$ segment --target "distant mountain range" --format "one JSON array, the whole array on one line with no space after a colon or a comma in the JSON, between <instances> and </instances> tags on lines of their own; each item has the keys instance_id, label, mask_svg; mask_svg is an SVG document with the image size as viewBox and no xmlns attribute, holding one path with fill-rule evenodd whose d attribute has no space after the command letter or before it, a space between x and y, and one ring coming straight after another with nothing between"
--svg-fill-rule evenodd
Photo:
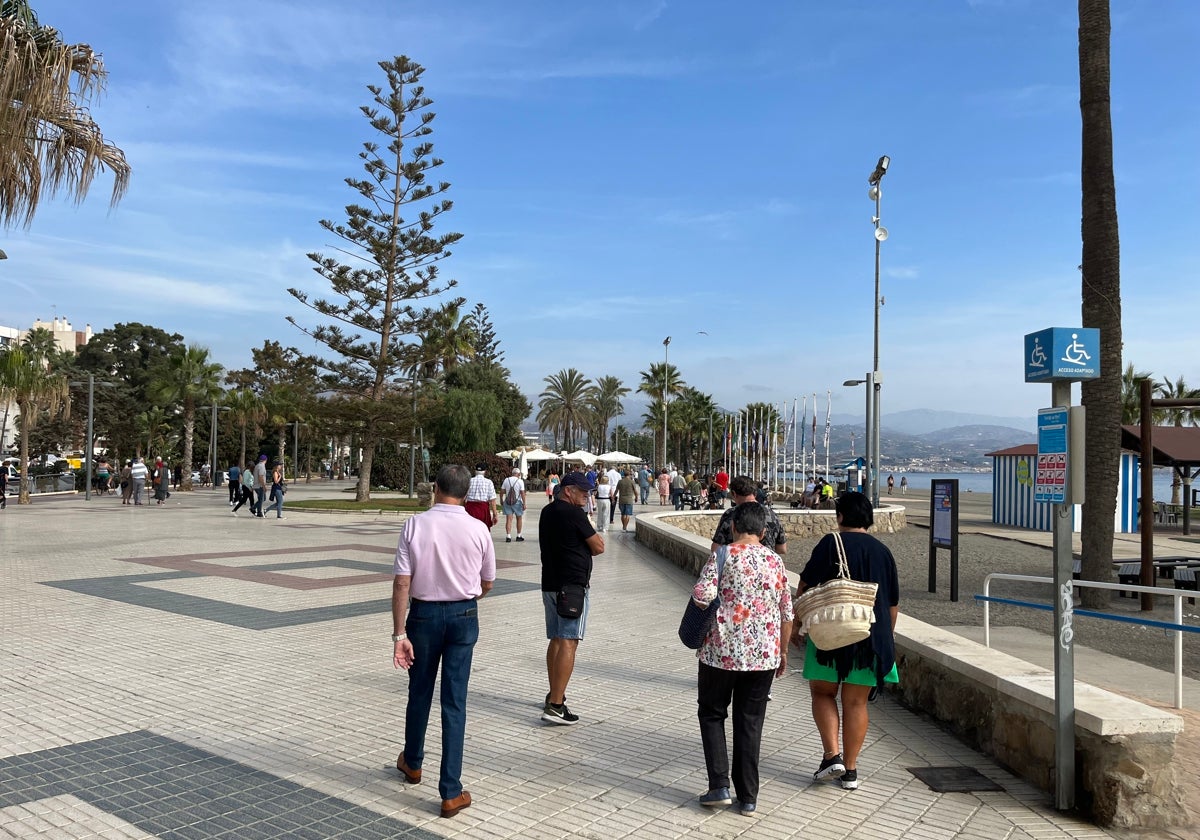
<instances>
[{"instance_id":1,"label":"distant mountain range","mask_svg":"<svg viewBox=\"0 0 1200 840\"><path fill-rule=\"evenodd\" d=\"M959 412L918 409L887 414L882 417L880 446L883 469L930 472L951 472L987 469L992 465L986 453L1036 441L1036 418L1006 417ZM831 419L829 457L831 467L846 463L863 454L865 449L863 416L835 415ZM618 421L640 430L643 407L626 400L627 413ZM816 446L818 463L825 464L824 423L821 417L817 424ZM809 460L813 455L811 416L805 430L804 450ZM787 445L789 459L799 444L789 438ZM526 423L527 430L536 432L536 423Z\"/></svg>"}]
</instances>

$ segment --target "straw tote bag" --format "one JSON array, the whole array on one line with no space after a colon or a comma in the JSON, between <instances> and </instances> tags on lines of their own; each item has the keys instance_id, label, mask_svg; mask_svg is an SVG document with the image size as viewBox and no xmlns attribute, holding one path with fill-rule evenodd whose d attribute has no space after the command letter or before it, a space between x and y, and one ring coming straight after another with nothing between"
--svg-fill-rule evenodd
<instances>
[{"instance_id":1,"label":"straw tote bag","mask_svg":"<svg viewBox=\"0 0 1200 840\"><path fill-rule=\"evenodd\" d=\"M795 617L801 624L802 632L807 635L820 650L834 650L866 639L875 620L874 607L878 584L851 580L843 542L840 533L833 532L838 556L838 577L805 591L797 600L795 606Z\"/></svg>"}]
</instances>

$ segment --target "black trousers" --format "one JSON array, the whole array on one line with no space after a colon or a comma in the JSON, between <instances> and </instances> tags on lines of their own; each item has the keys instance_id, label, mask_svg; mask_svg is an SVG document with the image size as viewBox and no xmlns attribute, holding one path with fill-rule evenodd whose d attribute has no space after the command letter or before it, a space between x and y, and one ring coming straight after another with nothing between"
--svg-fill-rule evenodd
<instances>
[{"instance_id":1,"label":"black trousers","mask_svg":"<svg viewBox=\"0 0 1200 840\"><path fill-rule=\"evenodd\" d=\"M698 716L710 789L729 787L731 780L738 800L744 803L756 803L759 789L759 757L767 701L775 671L728 671L700 663L698 678ZM733 761L731 774L724 723L732 700Z\"/></svg>"}]
</instances>

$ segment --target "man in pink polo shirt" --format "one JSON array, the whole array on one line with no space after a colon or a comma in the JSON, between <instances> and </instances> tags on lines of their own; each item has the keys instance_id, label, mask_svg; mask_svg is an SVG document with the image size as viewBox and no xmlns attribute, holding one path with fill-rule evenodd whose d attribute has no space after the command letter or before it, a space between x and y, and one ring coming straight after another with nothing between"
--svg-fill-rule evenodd
<instances>
[{"instance_id":1,"label":"man in pink polo shirt","mask_svg":"<svg viewBox=\"0 0 1200 840\"><path fill-rule=\"evenodd\" d=\"M442 741L439 787L442 817L451 817L471 804L471 796L460 784L466 721L466 697L474 646L479 636L477 601L492 589L496 568L494 548L487 526L467 514L463 504L472 477L463 465L445 465L439 470L434 483L434 505L430 510L414 515L405 523L396 551L392 600L394 666L409 671L410 682L405 722L405 745L397 760L397 767L406 781L415 785L421 781L425 737L440 661Z\"/></svg>"}]
</instances>

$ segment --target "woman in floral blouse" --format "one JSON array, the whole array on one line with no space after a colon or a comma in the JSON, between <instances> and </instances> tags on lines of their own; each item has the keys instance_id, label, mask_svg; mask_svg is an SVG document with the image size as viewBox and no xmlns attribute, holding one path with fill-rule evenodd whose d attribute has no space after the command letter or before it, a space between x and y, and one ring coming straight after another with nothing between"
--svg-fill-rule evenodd
<instances>
[{"instance_id":1,"label":"woman in floral blouse","mask_svg":"<svg viewBox=\"0 0 1200 840\"><path fill-rule=\"evenodd\" d=\"M786 672L786 644L791 635L793 609L783 559L760 542L766 526L767 510L755 501L736 506L732 522L735 541L718 549L704 566L692 594L697 605L708 605L719 593L720 599L715 624L699 650L698 714L710 789L700 797L700 804L711 807L733 804L729 789L731 778L743 816L755 813L759 782L758 768L761 738L771 681ZM725 720L732 700L733 708L733 766L731 771L726 745ZM728 552L718 582L719 553Z\"/></svg>"}]
</instances>

